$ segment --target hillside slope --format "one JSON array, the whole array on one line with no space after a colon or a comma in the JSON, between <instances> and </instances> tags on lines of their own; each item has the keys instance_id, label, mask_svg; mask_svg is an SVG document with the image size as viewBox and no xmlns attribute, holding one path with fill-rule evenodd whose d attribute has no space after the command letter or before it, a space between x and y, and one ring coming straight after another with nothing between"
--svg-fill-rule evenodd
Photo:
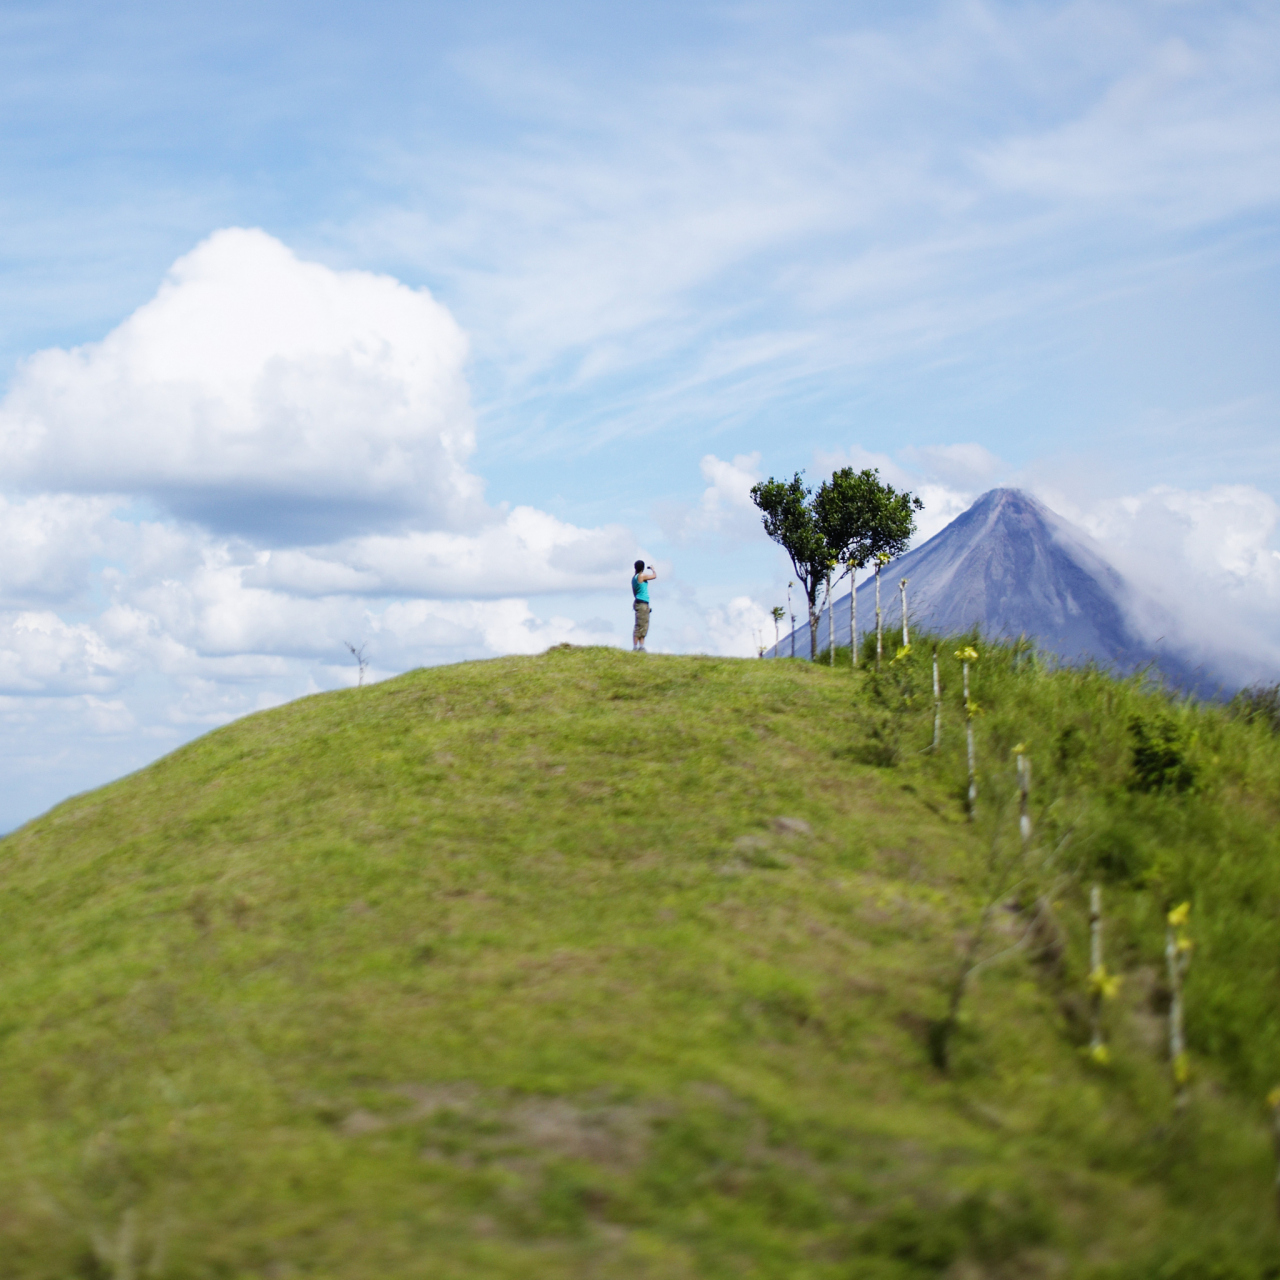
<instances>
[{"instance_id":1,"label":"hillside slope","mask_svg":"<svg viewBox=\"0 0 1280 1280\"><path fill-rule=\"evenodd\" d=\"M73 799L0 843L0 1116L0 1277L59 1277L604 1277L1242 1276L1279 1273L1262 1096L1280 1062L1275 815L1277 749L1265 730L1089 672L1041 672L1008 650L987 650L974 672L982 759L978 821L967 823L955 660L944 651L944 749L930 756L929 674L919 649L879 677L821 666L567 650L413 673L370 688L317 696L236 723L107 788ZM1165 905L1193 898L1188 1013L1195 1069L1189 1105L1174 1108L1155 1005ZM1109 959L1127 978L1108 1018L1113 1062L1102 1068L1083 1056L1085 884L1106 882ZM927 1045L965 942L992 894L990 963L970 985L947 1073L931 1065ZM1021 738L1036 763L1035 846L1024 858L1010 840L1011 746ZM1134 785L1133 724L1146 724L1168 750ZM1020 946L1040 895L1057 904L1029 945ZM987 876L993 860L1018 872L1005 884Z\"/></svg>"}]
</instances>

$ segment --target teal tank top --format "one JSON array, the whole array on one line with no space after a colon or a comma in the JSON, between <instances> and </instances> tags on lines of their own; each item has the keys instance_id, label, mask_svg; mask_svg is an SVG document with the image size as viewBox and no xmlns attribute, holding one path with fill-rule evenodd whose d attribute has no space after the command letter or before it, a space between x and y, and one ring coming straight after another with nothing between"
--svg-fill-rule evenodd
<instances>
[{"instance_id":1,"label":"teal tank top","mask_svg":"<svg viewBox=\"0 0 1280 1280\"><path fill-rule=\"evenodd\" d=\"M649 603L648 581L642 581L637 573L633 577L631 583L635 600Z\"/></svg>"}]
</instances>

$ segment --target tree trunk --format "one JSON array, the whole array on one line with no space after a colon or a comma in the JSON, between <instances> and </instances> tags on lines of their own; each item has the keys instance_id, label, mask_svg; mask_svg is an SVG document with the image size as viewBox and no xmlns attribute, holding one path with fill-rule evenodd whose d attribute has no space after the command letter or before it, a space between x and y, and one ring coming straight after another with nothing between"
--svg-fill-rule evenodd
<instances>
[{"instance_id":1,"label":"tree trunk","mask_svg":"<svg viewBox=\"0 0 1280 1280\"><path fill-rule=\"evenodd\" d=\"M829 641L829 664L834 667L835 661L835 644L833 610L833 597L831 575L828 571L826 582Z\"/></svg>"},{"instance_id":2,"label":"tree trunk","mask_svg":"<svg viewBox=\"0 0 1280 1280\"><path fill-rule=\"evenodd\" d=\"M807 600L808 606L810 630L811 660L816 663L818 656L818 627L820 612L816 600L816 588L812 596Z\"/></svg>"},{"instance_id":3,"label":"tree trunk","mask_svg":"<svg viewBox=\"0 0 1280 1280\"><path fill-rule=\"evenodd\" d=\"M856 592L857 588L856 577L857 568L851 564L849 572L851 581L850 632L851 664L852 668L856 669L858 665L857 630L856 621Z\"/></svg>"},{"instance_id":4,"label":"tree trunk","mask_svg":"<svg viewBox=\"0 0 1280 1280\"><path fill-rule=\"evenodd\" d=\"M876 672L880 672L883 647L882 615L881 610L880 583L882 565L878 559L875 570L876 624L877 643L876 648Z\"/></svg>"}]
</instances>

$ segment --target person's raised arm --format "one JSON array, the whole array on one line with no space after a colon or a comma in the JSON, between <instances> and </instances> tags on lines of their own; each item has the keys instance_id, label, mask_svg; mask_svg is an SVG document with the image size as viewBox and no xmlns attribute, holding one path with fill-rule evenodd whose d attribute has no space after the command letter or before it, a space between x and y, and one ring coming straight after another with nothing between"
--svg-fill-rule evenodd
<instances>
[{"instance_id":1,"label":"person's raised arm","mask_svg":"<svg viewBox=\"0 0 1280 1280\"><path fill-rule=\"evenodd\" d=\"M643 573L639 576L641 581L647 581L656 580L657 576L656 572L651 565L647 565Z\"/></svg>"}]
</instances>

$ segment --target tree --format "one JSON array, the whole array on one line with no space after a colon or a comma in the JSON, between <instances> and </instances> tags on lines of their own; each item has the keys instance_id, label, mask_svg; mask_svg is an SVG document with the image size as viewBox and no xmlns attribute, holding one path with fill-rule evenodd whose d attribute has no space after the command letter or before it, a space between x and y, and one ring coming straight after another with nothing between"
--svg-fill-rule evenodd
<instances>
[{"instance_id":1,"label":"tree","mask_svg":"<svg viewBox=\"0 0 1280 1280\"><path fill-rule=\"evenodd\" d=\"M771 479L753 485L751 492L752 501L762 513L765 532L787 552L807 601L810 629L811 659L817 661L818 593L835 557L818 522L811 499L813 493L803 482L801 473L797 472L790 481Z\"/></svg>"},{"instance_id":2,"label":"tree","mask_svg":"<svg viewBox=\"0 0 1280 1280\"><path fill-rule=\"evenodd\" d=\"M915 530L915 513L923 509L923 501L908 492L899 492L879 479L878 469L865 469L856 473L851 466L835 471L829 481L823 482L813 500L814 512L819 531L835 559L844 566L851 578L850 643L853 665L857 665L856 609L857 571L875 560L877 576L883 564L904 550ZM879 614L877 610L878 647L880 629Z\"/></svg>"},{"instance_id":3,"label":"tree","mask_svg":"<svg viewBox=\"0 0 1280 1280\"><path fill-rule=\"evenodd\" d=\"M775 624L775 657L779 657L778 648L780 644L780 623L785 615L785 609L781 605L775 606L771 609L771 616Z\"/></svg>"},{"instance_id":4,"label":"tree","mask_svg":"<svg viewBox=\"0 0 1280 1280\"><path fill-rule=\"evenodd\" d=\"M362 687L368 663L365 653L367 642L362 643L358 648L349 641L344 640L344 644L358 663L358 686Z\"/></svg>"}]
</instances>

